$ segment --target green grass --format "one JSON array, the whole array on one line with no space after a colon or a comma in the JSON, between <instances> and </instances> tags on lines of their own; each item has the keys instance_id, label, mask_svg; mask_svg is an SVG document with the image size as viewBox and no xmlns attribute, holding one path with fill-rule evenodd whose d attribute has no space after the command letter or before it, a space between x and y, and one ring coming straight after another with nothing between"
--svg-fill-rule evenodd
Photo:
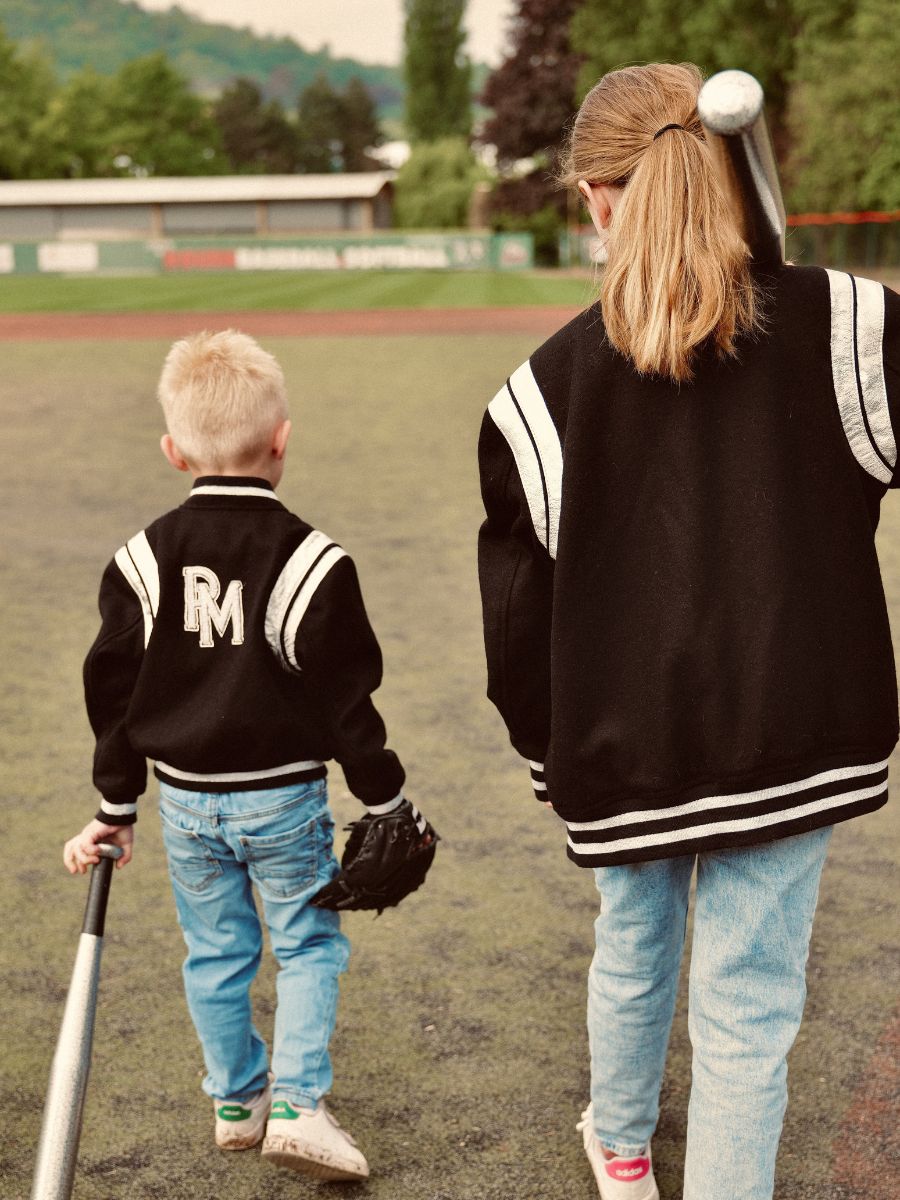
<instances>
[{"instance_id":1,"label":"green grass","mask_svg":"<svg viewBox=\"0 0 900 1200\"><path fill-rule=\"evenodd\" d=\"M422 308L536 305L585 305L591 285L587 276L536 272L504 273L483 271L459 272L344 271L340 272L268 272L192 273L134 277L12 276L4 279L0 295L0 312L59 312L253 310L336 310L403 307Z\"/></svg>"},{"instance_id":2,"label":"green grass","mask_svg":"<svg viewBox=\"0 0 900 1200\"><path fill-rule=\"evenodd\" d=\"M372 1161L371 1183L337 1189L349 1200L586 1200L597 1194L573 1127L587 1095L584 983L597 900L591 877L566 861L562 826L531 799L528 780L483 694L484 674L474 567L474 539L480 513L473 451L482 409L498 384L533 348L529 338L487 335L465 339L265 340L285 365L297 431L281 493L286 502L341 542L358 561L368 607L385 653L386 679L378 702L410 776L409 790L443 836L434 872L422 891L379 919L352 913L346 923L354 949L333 1046L336 1072L333 1106ZM96 629L96 588L103 563L124 539L184 495L185 479L166 467L156 445L161 426L153 394L165 343L24 343L5 346L0 409L8 457L1 486L5 553L0 585L0 721L4 743L0 780L5 856L0 895L5 926L0 957L0 997L4 1018L0 1198L27 1195L46 1082L80 925L87 883L64 874L60 845L96 807L89 780L91 737L81 706L80 661ZM182 947L168 888L152 794L143 803L134 863L113 879L100 1001L75 1200L311 1199L338 1193L268 1167L253 1153L223 1156L211 1145L211 1107L199 1090L201 1060L180 989ZM808 1015L791 1067L792 1089L776 1196L781 1200L863 1200L830 1183L835 1138L863 1136L840 1126L896 994L896 895L891 882L899 841L892 808L838 830L813 940ZM682 988L655 1147L662 1200L679 1197L690 1061ZM900 512L890 496L880 534L894 628L900 628ZM267 961L255 989L260 1026L271 1031L274 972ZM339 825L360 811L335 770L331 791Z\"/></svg>"}]
</instances>

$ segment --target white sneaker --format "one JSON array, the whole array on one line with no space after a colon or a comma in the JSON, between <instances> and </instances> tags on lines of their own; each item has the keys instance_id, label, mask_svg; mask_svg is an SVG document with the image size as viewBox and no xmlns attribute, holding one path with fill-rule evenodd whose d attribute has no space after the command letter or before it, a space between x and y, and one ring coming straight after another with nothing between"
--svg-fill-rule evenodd
<instances>
[{"instance_id":1,"label":"white sneaker","mask_svg":"<svg viewBox=\"0 0 900 1200\"><path fill-rule=\"evenodd\" d=\"M607 1158L593 1130L592 1104L588 1104L576 1128L583 1136L584 1147L598 1186L601 1200L660 1200L653 1173L650 1147L648 1142L645 1153L629 1158L617 1156Z\"/></svg>"},{"instance_id":2,"label":"white sneaker","mask_svg":"<svg viewBox=\"0 0 900 1200\"><path fill-rule=\"evenodd\" d=\"M237 1101L214 1100L215 1120L215 1140L218 1147L224 1150L241 1150L251 1148L259 1143L263 1138L271 1104L271 1085L268 1086L250 1100Z\"/></svg>"},{"instance_id":3,"label":"white sneaker","mask_svg":"<svg viewBox=\"0 0 900 1200\"><path fill-rule=\"evenodd\" d=\"M315 1109L296 1108L285 1100L276 1100L272 1107L261 1152L262 1156L277 1165L293 1169L320 1180L357 1180L369 1178L369 1168L366 1159L356 1146L354 1139L343 1129L321 1099Z\"/></svg>"}]
</instances>

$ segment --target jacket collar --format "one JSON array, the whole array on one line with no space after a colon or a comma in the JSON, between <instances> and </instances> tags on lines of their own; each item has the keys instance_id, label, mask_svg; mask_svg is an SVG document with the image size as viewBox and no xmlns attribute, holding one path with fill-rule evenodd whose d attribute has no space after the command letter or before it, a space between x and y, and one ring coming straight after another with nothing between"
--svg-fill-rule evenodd
<instances>
[{"instance_id":1,"label":"jacket collar","mask_svg":"<svg viewBox=\"0 0 900 1200\"><path fill-rule=\"evenodd\" d=\"M191 498L200 496L209 497L264 498L278 501L273 487L268 481L260 478L243 476L204 476L196 478L191 490Z\"/></svg>"}]
</instances>

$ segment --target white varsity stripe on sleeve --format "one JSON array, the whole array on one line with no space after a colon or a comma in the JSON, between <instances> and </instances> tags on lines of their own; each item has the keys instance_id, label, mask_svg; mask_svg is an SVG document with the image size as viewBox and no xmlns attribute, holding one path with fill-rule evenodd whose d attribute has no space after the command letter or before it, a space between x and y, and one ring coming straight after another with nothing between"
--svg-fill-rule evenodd
<instances>
[{"instance_id":1,"label":"white varsity stripe on sleeve","mask_svg":"<svg viewBox=\"0 0 900 1200\"><path fill-rule=\"evenodd\" d=\"M836 399L845 433L855 458L867 472L885 484L890 483L898 455L888 407L883 362L884 293L880 284L844 273L828 269L831 298L831 346L832 370Z\"/></svg>"},{"instance_id":2,"label":"white varsity stripe on sleeve","mask_svg":"<svg viewBox=\"0 0 900 1200\"><path fill-rule=\"evenodd\" d=\"M530 363L526 362L513 373L506 385L493 399L488 410L495 423L507 441L513 454L538 539L552 557L556 557L562 485L562 453L559 437L533 374Z\"/></svg>"},{"instance_id":3,"label":"white varsity stripe on sleeve","mask_svg":"<svg viewBox=\"0 0 900 1200\"><path fill-rule=\"evenodd\" d=\"M859 368L860 384L872 438L881 456L893 470L896 464L897 449L888 406L884 366L884 347L885 298L883 285L871 279L855 278L857 298L857 357Z\"/></svg>"},{"instance_id":4,"label":"white varsity stripe on sleeve","mask_svg":"<svg viewBox=\"0 0 900 1200\"><path fill-rule=\"evenodd\" d=\"M139 599L144 617L144 641L145 647L149 642L158 610L160 589L158 564L144 532L142 530L118 550L115 556L115 562Z\"/></svg>"},{"instance_id":5,"label":"white varsity stripe on sleeve","mask_svg":"<svg viewBox=\"0 0 900 1200\"><path fill-rule=\"evenodd\" d=\"M319 585L337 561L346 556L346 552L320 531L314 530L304 540L287 561L274 586L268 602L265 621L265 629L268 642L283 664L299 671L300 665L297 660L294 645L298 628Z\"/></svg>"}]
</instances>

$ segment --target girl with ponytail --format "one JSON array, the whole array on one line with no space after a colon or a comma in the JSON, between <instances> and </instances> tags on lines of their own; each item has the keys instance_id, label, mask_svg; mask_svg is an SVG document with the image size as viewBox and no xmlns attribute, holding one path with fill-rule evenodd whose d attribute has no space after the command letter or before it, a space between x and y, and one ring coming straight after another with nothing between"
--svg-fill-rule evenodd
<instances>
[{"instance_id":1,"label":"girl with ponytail","mask_svg":"<svg viewBox=\"0 0 900 1200\"><path fill-rule=\"evenodd\" d=\"M770 1200L786 1096L786 1056L799 1028L805 996L805 966L821 871L833 824L877 810L887 801L887 762L898 736L897 692L890 632L873 540L881 499L895 485L900 414L900 296L872 281L814 267L759 267L743 244L711 165L696 107L701 75L690 65L653 64L611 72L587 94L572 128L563 181L579 191L608 254L599 300L535 351L494 396L483 421L479 455L486 518L478 541L489 689L517 751L529 762L535 794L565 823L568 857L593 871L602 900L587 991L592 1095L578 1127L603 1200L658 1200L650 1150L680 967L691 878L697 872L688 1013L694 1054L683 1200Z\"/></svg>"},{"instance_id":2,"label":"girl with ponytail","mask_svg":"<svg viewBox=\"0 0 900 1200\"><path fill-rule=\"evenodd\" d=\"M736 337L751 332L759 322L759 302L750 272L749 255L733 224L724 195L715 180L696 107L702 77L693 65L624 68L607 76L588 93L575 120L562 182L578 189L607 247L608 259L600 296L609 343L631 360L638 371L682 382L693 378L692 360L699 346L710 342L721 355L734 355ZM615 238L608 238L614 213Z\"/></svg>"}]
</instances>

